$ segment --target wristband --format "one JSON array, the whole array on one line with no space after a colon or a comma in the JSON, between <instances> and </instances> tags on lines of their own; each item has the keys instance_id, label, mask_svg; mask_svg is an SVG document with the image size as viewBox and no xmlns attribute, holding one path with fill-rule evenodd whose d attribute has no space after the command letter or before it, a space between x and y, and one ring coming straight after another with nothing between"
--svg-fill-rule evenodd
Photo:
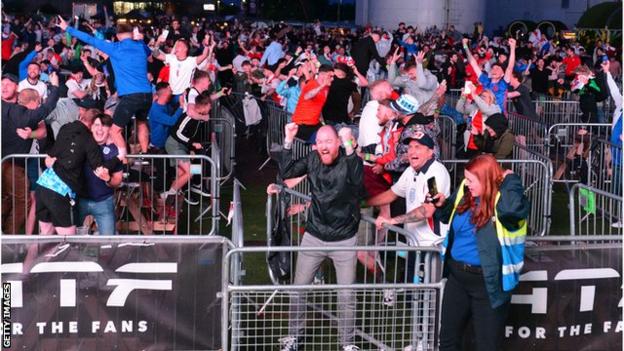
<instances>
[{"instance_id":1,"label":"wristband","mask_svg":"<svg viewBox=\"0 0 624 351\"><path fill-rule=\"evenodd\" d=\"M350 140L348 140L343 142L343 145L345 148L350 147L348 148L353 148L353 142Z\"/></svg>"},{"instance_id":2,"label":"wristband","mask_svg":"<svg viewBox=\"0 0 624 351\"><path fill-rule=\"evenodd\" d=\"M370 161L371 157L371 154L366 153L365 155L365 159L366 161Z\"/></svg>"},{"instance_id":3,"label":"wristband","mask_svg":"<svg viewBox=\"0 0 624 351\"><path fill-rule=\"evenodd\" d=\"M36 131L32 131L31 133L31 137L32 139L36 139Z\"/></svg>"}]
</instances>

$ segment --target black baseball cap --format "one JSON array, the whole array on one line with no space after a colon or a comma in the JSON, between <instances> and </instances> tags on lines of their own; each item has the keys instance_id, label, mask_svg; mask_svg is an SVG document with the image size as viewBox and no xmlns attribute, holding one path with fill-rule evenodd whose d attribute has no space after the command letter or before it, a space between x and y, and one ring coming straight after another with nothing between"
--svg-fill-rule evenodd
<instances>
[{"instance_id":1,"label":"black baseball cap","mask_svg":"<svg viewBox=\"0 0 624 351\"><path fill-rule=\"evenodd\" d=\"M4 73L1 78L2 80L7 79L8 79L13 82L17 84L19 83L19 81L18 77L13 74L9 73Z\"/></svg>"},{"instance_id":2,"label":"black baseball cap","mask_svg":"<svg viewBox=\"0 0 624 351\"><path fill-rule=\"evenodd\" d=\"M435 143L433 139L428 135L424 132L420 130L417 130L403 140L403 144L409 144L413 139L422 145L426 146L431 149L434 149L435 145Z\"/></svg>"}]
</instances>

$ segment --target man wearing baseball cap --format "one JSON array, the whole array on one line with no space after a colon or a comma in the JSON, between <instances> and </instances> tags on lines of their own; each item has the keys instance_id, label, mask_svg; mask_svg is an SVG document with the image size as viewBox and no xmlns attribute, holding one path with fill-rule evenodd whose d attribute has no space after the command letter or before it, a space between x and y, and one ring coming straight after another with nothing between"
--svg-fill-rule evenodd
<instances>
[{"instance_id":1,"label":"man wearing baseball cap","mask_svg":"<svg viewBox=\"0 0 624 351\"><path fill-rule=\"evenodd\" d=\"M423 246L430 246L441 242L442 234L446 232L441 223L431 220L427 220L426 211L431 210L433 206L429 194L436 191L446 196L450 195L450 176L445 166L434 157L434 140L428 135L421 131L415 131L402 141L407 147L407 156L410 166L402 174L398 181L388 190L367 201L370 206L379 206L392 203L399 197L405 198L406 206L406 214L391 218L378 217L376 223L379 229L385 224L405 224L405 229L415 234L417 243ZM435 183L436 189L429 189L429 182Z\"/></svg>"}]
</instances>

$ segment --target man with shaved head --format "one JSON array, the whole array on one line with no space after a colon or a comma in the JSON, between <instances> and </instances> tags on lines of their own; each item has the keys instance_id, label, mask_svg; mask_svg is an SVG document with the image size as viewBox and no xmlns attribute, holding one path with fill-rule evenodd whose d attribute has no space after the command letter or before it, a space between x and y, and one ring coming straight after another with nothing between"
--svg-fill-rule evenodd
<instances>
[{"instance_id":1,"label":"man with shaved head","mask_svg":"<svg viewBox=\"0 0 624 351\"><path fill-rule=\"evenodd\" d=\"M295 161L292 157L292 144L298 129L297 123L288 123L285 128L284 149L280 166L280 176L284 179L299 177L307 174L311 191L311 207L303 238L300 245L304 247L337 246L352 247L356 245L356 238L360 217L359 203L363 193L363 163L354 151L356 147L356 142L349 128L343 128L338 132L331 126L324 126L318 129L316 136L316 151L309 154L304 158ZM312 283L315 274L322 262L328 257L332 260L335 268L338 284L353 284L356 276L356 251L317 252L303 251L298 253L294 281L295 285ZM351 291L341 290L338 297L339 310L338 329L343 350L358 350L354 344L355 330L355 300ZM305 298L299 293L292 293L291 299L289 335L281 339L282 350L297 350L303 338L305 323Z\"/></svg>"}]
</instances>

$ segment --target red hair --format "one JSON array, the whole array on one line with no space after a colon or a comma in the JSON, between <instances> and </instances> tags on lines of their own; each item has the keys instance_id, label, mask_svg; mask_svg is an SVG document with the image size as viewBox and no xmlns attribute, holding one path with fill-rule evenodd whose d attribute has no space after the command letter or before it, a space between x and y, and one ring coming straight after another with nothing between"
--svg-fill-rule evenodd
<instances>
[{"instance_id":1,"label":"red hair","mask_svg":"<svg viewBox=\"0 0 624 351\"><path fill-rule=\"evenodd\" d=\"M495 199L500 187L503 177L503 170L494 157L489 154L483 154L475 157L468 162L465 169L475 175L478 179L482 188L482 192L478 205L467 188L464 192L463 199L457 208L458 213L463 213L469 209L472 211L471 222L479 228L483 227L494 216Z\"/></svg>"}]
</instances>

